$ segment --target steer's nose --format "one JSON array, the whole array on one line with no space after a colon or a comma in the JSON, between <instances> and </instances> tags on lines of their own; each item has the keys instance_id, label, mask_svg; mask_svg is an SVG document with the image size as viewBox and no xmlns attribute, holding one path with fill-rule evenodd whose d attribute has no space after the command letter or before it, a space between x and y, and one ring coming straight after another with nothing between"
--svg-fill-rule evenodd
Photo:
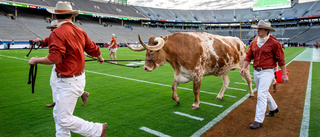
<instances>
[{"instance_id":1,"label":"steer's nose","mask_svg":"<svg viewBox=\"0 0 320 137\"><path fill-rule=\"evenodd\" d=\"M150 68L145 66L144 69L144 70L149 72L153 70L151 69Z\"/></svg>"}]
</instances>

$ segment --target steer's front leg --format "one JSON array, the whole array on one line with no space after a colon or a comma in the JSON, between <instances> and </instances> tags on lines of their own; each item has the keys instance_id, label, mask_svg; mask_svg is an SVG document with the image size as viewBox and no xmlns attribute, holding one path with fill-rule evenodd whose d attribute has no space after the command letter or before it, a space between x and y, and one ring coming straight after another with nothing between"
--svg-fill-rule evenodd
<instances>
[{"instance_id":1,"label":"steer's front leg","mask_svg":"<svg viewBox=\"0 0 320 137\"><path fill-rule=\"evenodd\" d=\"M172 99L174 100L179 104L180 104L180 100L177 94L177 88L179 84L176 80L174 80L172 86Z\"/></svg>"},{"instance_id":2,"label":"steer's front leg","mask_svg":"<svg viewBox=\"0 0 320 137\"><path fill-rule=\"evenodd\" d=\"M202 76L201 78L197 77L199 78L195 78L193 81L193 90L195 97L194 103L193 104L191 108L194 109L198 109L199 107L200 102L199 97L200 88L202 79Z\"/></svg>"}]
</instances>

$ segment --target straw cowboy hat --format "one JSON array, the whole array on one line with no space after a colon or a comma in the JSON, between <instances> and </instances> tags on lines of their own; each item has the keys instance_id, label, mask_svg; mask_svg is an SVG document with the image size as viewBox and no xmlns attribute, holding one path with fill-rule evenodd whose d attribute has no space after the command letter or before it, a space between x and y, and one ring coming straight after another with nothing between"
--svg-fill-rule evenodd
<instances>
[{"instance_id":1,"label":"straw cowboy hat","mask_svg":"<svg viewBox=\"0 0 320 137\"><path fill-rule=\"evenodd\" d=\"M271 23L268 21L260 20L258 23L258 25L253 25L250 27L255 28L261 28L270 30L270 32L275 32L275 29L271 27Z\"/></svg>"},{"instance_id":2,"label":"straw cowboy hat","mask_svg":"<svg viewBox=\"0 0 320 137\"><path fill-rule=\"evenodd\" d=\"M57 28L58 22L58 20L52 20L51 23L52 24L46 27L48 29L54 28Z\"/></svg>"},{"instance_id":3,"label":"straw cowboy hat","mask_svg":"<svg viewBox=\"0 0 320 137\"><path fill-rule=\"evenodd\" d=\"M58 1L54 9L47 9L48 12L54 14L72 14L73 16L77 16L80 12L80 10L72 10L72 7L70 3L66 1Z\"/></svg>"}]
</instances>

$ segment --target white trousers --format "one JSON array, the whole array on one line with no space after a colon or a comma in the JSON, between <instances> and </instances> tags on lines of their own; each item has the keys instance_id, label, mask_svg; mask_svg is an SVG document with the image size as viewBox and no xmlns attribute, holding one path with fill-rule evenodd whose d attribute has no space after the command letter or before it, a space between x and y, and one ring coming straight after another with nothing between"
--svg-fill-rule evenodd
<instances>
[{"instance_id":1,"label":"white trousers","mask_svg":"<svg viewBox=\"0 0 320 137\"><path fill-rule=\"evenodd\" d=\"M277 105L273 98L269 92L269 88L274 78L274 70L272 69L268 69L257 72L259 71L254 70L254 79L257 89L257 101L255 117L255 121L261 123L263 123L265 116L267 105L269 109L271 112L279 107Z\"/></svg>"},{"instance_id":2,"label":"white trousers","mask_svg":"<svg viewBox=\"0 0 320 137\"><path fill-rule=\"evenodd\" d=\"M56 83L56 104L53 110L53 115L55 122L56 132L56 136L59 137L69 137L71 136L70 131L77 133L83 136L87 136L98 137L100 136L102 132L103 126L101 123L95 123L86 121L80 118L73 115L77 100L83 93L85 86L85 74L76 77L68 78L57 78Z\"/></svg>"},{"instance_id":3,"label":"white trousers","mask_svg":"<svg viewBox=\"0 0 320 137\"><path fill-rule=\"evenodd\" d=\"M50 79L50 84L52 91L52 96L53 102L56 102L56 86L57 74L55 70L56 66L54 64L53 66Z\"/></svg>"}]
</instances>

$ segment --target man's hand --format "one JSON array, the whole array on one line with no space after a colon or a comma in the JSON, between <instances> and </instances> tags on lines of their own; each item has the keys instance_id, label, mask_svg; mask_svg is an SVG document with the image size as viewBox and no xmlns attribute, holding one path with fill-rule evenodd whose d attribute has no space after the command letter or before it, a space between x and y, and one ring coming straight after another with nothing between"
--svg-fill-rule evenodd
<instances>
[{"instance_id":1,"label":"man's hand","mask_svg":"<svg viewBox=\"0 0 320 137\"><path fill-rule=\"evenodd\" d=\"M289 81L289 77L286 75L287 76L282 76L282 81L283 83L287 83Z\"/></svg>"},{"instance_id":2,"label":"man's hand","mask_svg":"<svg viewBox=\"0 0 320 137\"><path fill-rule=\"evenodd\" d=\"M31 57L28 63L30 65L37 65L39 63L35 62L38 60L37 59L36 57L32 57L32 59Z\"/></svg>"},{"instance_id":3,"label":"man's hand","mask_svg":"<svg viewBox=\"0 0 320 137\"><path fill-rule=\"evenodd\" d=\"M100 62L101 65L104 61L104 60L101 55L97 57L97 62Z\"/></svg>"},{"instance_id":4,"label":"man's hand","mask_svg":"<svg viewBox=\"0 0 320 137\"><path fill-rule=\"evenodd\" d=\"M245 72L245 69L243 68L241 68L240 72L241 73L239 74L243 76Z\"/></svg>"},{"instance_id":5,"label":"man's hand","mask_svg":"<svg viewBox=\"0 0 320 137\"><path fill-rule=\"evenodd\" d=\"M36 38L36 39L32 41L36 42L36 45L39 46L40 46L41 39L40 38Z\"/></svg>"}]
</instances>

